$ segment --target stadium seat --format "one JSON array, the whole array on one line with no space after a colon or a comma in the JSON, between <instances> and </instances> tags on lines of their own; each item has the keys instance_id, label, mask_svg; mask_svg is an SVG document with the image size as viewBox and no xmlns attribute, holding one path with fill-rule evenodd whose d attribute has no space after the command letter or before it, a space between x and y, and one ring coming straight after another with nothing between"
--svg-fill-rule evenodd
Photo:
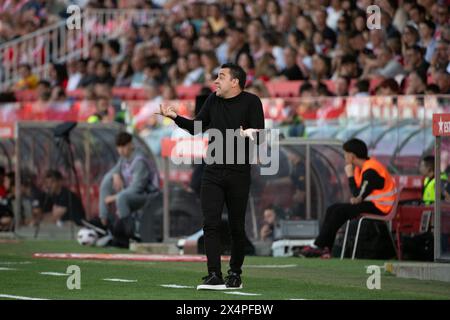
<instances>
[{"instance_id":1,"label":"stadium seat","mask_svg":"<svg viewBox=\"0 0 450 320\"><path fill-rule=\"evenodd\" d=\"M196 84L189 86L185 86L181 85L176 87L176 91L178 99L195 99L195 98L201 90L202 86L201 84Z\"/></svg>"},{"instance_id":2,"label":"stadium seat","mask_svg":"<svg viewBox=\"0 0 450 320\"><path fill-rule=\"evenodd\" d=\"M397 211L398 204L403 187L399 187L397 191L396 197L392 208L389 214L381 216L373 214L365 213L361 214L358 218L358 225L355 238L352 254L352 260L354 260L356 252L358 241L361 225L364 220L368 220L383 221L388 224L388 228L391 232L391 221L395 218ZM351 220L347 220L346 228L342 247L341 256L341 261L344 257L344 256L350 223ZM394 247L398 257L398 250L399 240L396 246L395 242L392 237L392 233L390 233L391 239Z\"/></svg>"},{"instance_id":3,"label":"stadium seat","mask_svg":"<svg viewBox=\"0 0 450 320\"><path fill-rule=\"evenodd\" d=\"M302 81L282 81L280 82L267 82L266 85L268 90L271 97L282 97L286 98L293 97L298 97L299 95L299 89L302 83Z\"/></svg>"}]
</instances>

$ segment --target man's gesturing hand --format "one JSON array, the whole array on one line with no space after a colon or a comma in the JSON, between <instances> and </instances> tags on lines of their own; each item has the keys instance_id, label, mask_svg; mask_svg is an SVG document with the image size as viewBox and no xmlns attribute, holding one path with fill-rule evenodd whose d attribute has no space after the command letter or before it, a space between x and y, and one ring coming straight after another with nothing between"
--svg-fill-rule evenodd
<instances>
[{"instance_id":1,"label":"man's gesturing hand","mask_svg":"<svg viewBox=\"0 0 450 320\"><path fill-rule=\"evenodd\" d=\"M240 130L240 136L243 137L249 137L253 142L254 140L253 133L259 132L260 130L261 129L257 129L249 128L245 130L244 131L241 125Z\"/></svg>"},{"instance_id":2,"label":"man's gesturing hand","mask_svg":"<svg viewBox=\"0 0 450 320\"><path fill-rule=\"evenodd\" d=\"M163 106L161 103L160 106L160 112L156 112L155 114L157 114L174 119L177 117L177 113L175 112L175 108L171 106Z\"/></svg>"}]
</instances>

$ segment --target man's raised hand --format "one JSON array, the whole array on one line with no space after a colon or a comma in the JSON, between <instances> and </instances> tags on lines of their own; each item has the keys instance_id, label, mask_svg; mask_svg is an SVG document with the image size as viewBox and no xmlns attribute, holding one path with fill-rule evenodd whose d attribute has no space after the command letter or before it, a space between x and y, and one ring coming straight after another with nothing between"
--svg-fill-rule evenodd
<instances>
[{"instance_id":1,"label":"man's raised hand","mask_svg":"<svg viewBox=\"0 0 450 320\"><path fill-rule=\"evenodd\" d=\"M253 142L254 140L253 133L256 133L260 131L260 129L257 129L249 128L245 130L244 131L241 125L240 130L240 136L243 137L249 137Z\"/></svg>"},{"instance_id":2,"label":"man's raised hand","mask_svg":"<svg viewBox=\"0 0 450 320\"><path fill-rule=\"evenodd\" d=\"M156 112L155 114L157 114L174 119L177 117L177 113L175 112L175 108L171 106L163 106L161 103L160 106L160 112Z\"/></svg>"}]
</instances>

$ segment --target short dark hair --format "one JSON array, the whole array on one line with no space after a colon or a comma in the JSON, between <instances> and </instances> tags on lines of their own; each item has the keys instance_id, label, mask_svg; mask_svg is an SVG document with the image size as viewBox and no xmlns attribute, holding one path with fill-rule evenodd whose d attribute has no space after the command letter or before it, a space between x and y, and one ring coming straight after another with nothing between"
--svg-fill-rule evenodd
<instances>
[{"instance_id":1,"label":"short dark hair","mask_svg":"<svg viewBox=\"0 0 450 320\"><path fill-rule=\"evenodd\" d=\"M436 26L434 22L431 20L427 19L425 20L420 22L419 24L422 23L426 25L426 26L434 32L436 28Z\"/></svg>"},{"instance_id":2,"label":"short dark hair","mask_svg":"<svg viewBox=\"0 0 450 320\"><path fill-rule=\"evenodd\" d=\"M6 171L4 167L2 166L0 166L0 176L4 176L6 173Z\"/></svg>"},{"instance_id":3,"label":"short dark hair","mask_svg":"<svg viewBox=\"0 0 450 320\"><path fill-rule=\"evenodd\" d=\"M307 81L305 82L300 86L299 91L300 96L305 92L307 91L314 90L314 88L310 82Z\"/></svg>"},{"instance_id":4,"label":"short dark hair","mask_svg":"<svg viewBox=\"0 0 450 320\"><path fill-rule=\"evenodd\" d=\"M344 143L343 147L344 151L351 153L353 153L357 158L362 159L368 159L368 150L367 146L364 141L361 140L356 138L353 138Z\"/></svg>"},{"instance_id":5,"label":"short dark hair","mask_svg":"<svg viewBox=\"0 0 450 320\"><path fill-rule=\"evenodd\" d=\"M231 80L232 79L238 79L239 85L242 91L243 90L244 90L246 82L246 73L243 68L238 65L234 63L226 63L221 66L222 69L226 68L230 69Z\"/></svg>"},{"instance_id":6,"label":"short dark hair","mask_svg":"<svg viewBox=\"0 0 450 320\"><path fill-rule=\"evenodd\" d=\"M117 134L116 139L116 146L124 146L131 142L133 137L132 136L132 135L127 132L121 132Z\"/></svg>"},{"instance_id":7,"label":"short dark hair","mask_svg":"<svg viewBox=\"0 0 450 320\"><path fill-rule=\"evenodd\" d=\"M433 155L430 155L423 157L422 161L423 161L426 167L432 169L434 172L435 166L435 157Z\"/></svg>"},{"instance_id":8,"label":"short dark hair","mask_svg":"<svg viewBox=\"0 0 450 320\"><path fill-rule=\"evenodd\" d=\"M46 172L45 178L52 179L58 181L62 181L63 179L63 177L60 171L55 169L51 169Z\"/></svg>"},{"instance_id":9,"label":"short dark hair","mask_svg":"<svg viewBox=\"0 0 450 320\"><path fill-rule=\"evenodd\" d=\"M114 39L110 39L109 41L108 39L108 44L111 49L116 53L120 53L120 44L118 40Z\"/></svg>"},{"instance_id":10,"label":"short dark hair","mask_svg":"<svg viewBox=\"0 0 450 320\"><path fill-rule=\"evenodd\" d=\"M365 79L362 79L358 81L357 80L356 87L358 90L358 92L368 92L370 87L370 84L369 80Z\"/></svg>"},{"instance_id":11,"label":"short dark hair","mask_svg":"<svg viewBox=\"0 0 450 320\"><path fill-rule=\"evenodd\" d=\"M348 64L355 64L357 63L357 59L355 55L351 54L347 54L343 56L341 60L341 65Z\"/></svg>"}]
</instances>

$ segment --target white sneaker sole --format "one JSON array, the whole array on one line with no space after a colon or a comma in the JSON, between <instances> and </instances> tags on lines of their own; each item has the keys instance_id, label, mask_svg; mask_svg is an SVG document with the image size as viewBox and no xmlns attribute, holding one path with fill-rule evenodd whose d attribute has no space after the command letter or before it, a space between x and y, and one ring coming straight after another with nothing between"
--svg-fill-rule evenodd
<instances>
[{"instance_id":1,"label":"white sneaker sole","mask_svg":"<svg viewBox=\"0 0 450 320\"><path fill-rule=\"evenodd\" d=\"M199 285L197 286L197 290L227 290L227 288L224 283L223 285Z\"/></svg>"},{"instance_id":2,"label":"white sneaker sole","mask_svg":"<svg viewBox=\"0 0 450 320\"><path fill-rule=\"evenodd\" d=\"M197 286L197 290L215 290L219 291L228 290L236 290L241 289L243 288L242 284L238 287L226 287L226 285L199 285Z\"/></svg>"}]
</instances>

